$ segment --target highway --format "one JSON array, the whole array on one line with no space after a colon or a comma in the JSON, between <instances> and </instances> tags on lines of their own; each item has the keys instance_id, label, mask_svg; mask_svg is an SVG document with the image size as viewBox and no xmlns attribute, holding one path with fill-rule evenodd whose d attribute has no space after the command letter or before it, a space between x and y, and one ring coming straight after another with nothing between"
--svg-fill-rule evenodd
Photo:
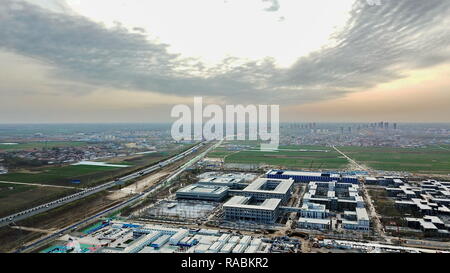
<instances>
[{"instance_id":1,"label":"highway","mask_svg":"<svg viewBox=\"0 0 450 273\"><path fill-rule=\"evenodd\" d=\"M171 182L175 177L188 168L203 158L208 152L217 147L221 144L223 140L222 140L217 143L209 148L204 152L188 162L181 167L178 171L163 182L152 186L143 192L138 194L123 202L114 206L104 210L94 215L76 223L53 233L41 239L21 248L15 251L18 253L33 249L41 245L57 238L63 235L64 233L72 231L80 226L105 215L121 209L133 203L145 198L159 189L164 186ZM174 157L163 162L164 166L175 161L180 159L196 151L200 147L206 143L203 142L188 150L181 154ZM152 168L154 168L150 166L146 171ZM141 171L137 173L141 173Z\"/></svg>"},{"instance_id":2,"label":"highway","mask_svg":"<svg viewBox=\"0 0 450 273\"><path fill-rule=\"evenodd\" d=\"M89 196L105 190L115 186L122 183L144 176L157 170L167 165L184 158L194 152L199 148L205 144L205 142L201 142L193 147L175 156L157 164L147 168L117 179L113 181L110 181L101 185L85 189L79 192L32 208L10 215L0 219L0 227L5 226L10 224L30 217L50 210L75 201Z\"/></svg>"},{"instance_id":3,"label":"highway","mask_svg":"<svg viewBox=\"0 0 450 273\"><path fill-rule=\"evenodd\" d=\"M62 188L79 190L83 190L82 188L67 186L54 185L44 184L31 183L19 182L1 181L0 182L1 184L5 184L20 185L32 186L41 187L45 187Z\"/></svg>"},{"instance_id":4,"label":"highway","mask_svg":"<svg viewBox=\"0 0 450 273\"><path fill-rule=\"evenodd\" d=\"M123 208L142 197L145 194L143 193L139 194L126 201L107 209L100 212L94 215L76 223L51 234L39 240L19 249L14 252L18 253L23 252L27 250L32 249L42 244L55 239L67 232L68 232L88 222L104 215L119 209Z\"/></svg>"}]
</instances>

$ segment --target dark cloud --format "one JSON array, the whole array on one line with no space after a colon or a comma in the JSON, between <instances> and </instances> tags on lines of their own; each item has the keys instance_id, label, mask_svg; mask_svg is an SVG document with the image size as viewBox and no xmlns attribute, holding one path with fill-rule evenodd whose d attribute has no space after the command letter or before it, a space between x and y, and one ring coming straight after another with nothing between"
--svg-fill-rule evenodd
<instances>
[{"instance_id":1,"label":"dark cloud","mask_svg":"<svg viewBox=\"0 0 450 273\"><path fill-rule=\"evenodd\" d=\"M138 27L134 27L133 30L137 32L146 33L146 30L143 28Z\"/></svg>"},{"instance_id":2,"label":"dark cloud","mask_svg":"<svg viewBox=\"0 0 450 273\"><path fill-rule=\"evenodd\" d=\"M130 31L118 24L113 28L107 28L83 17L51 12L23 1L3 0L0 9L0 48L42 60L58 68L54 72L58 77L95 85L134 89L186 96L200 95L225 98L228 102L264 102L296 104L333 98L381 83L401 78L403 69L421 68L449 62L450 31L448 27L448 16L450 12L450 0L384 0L380 6L369 6L365 0L356 2L351 14L351 19L344 30L333 36L334 44L297 60L292 67L284 69L277 68L272 59L242 63L238 58L228 58L214 68L206 68L199 60L184 58L168 52L167 45L151 42L137 29Z\"/></svg>"},{"instance_id":3,"label":"dark cloud","mask_svg":"<svg viewBox=\"0 0 450 273\"><path fill-rule=\"evenodd\" d=\"M419 0L386 1L379 6L371 6L364 3L365 1L357 2L352 12L351 20L345 30L335 36L337 45L320 51L298 60L296 64L277 80L281 83L300 84L304 86L314 86L321 85L345 88L353 88L370 87L378 83L400 78L402 69L411 69L430 66L449 61L450 30L447 26L450 12L450 1L440 0L423 1Z\"/></svg>"}]
</instances>

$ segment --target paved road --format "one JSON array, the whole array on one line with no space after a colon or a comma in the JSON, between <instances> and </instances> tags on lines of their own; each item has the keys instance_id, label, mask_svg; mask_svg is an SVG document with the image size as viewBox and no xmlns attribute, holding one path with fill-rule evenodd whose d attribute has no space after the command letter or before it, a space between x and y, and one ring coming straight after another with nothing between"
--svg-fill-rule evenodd
<instances>
[{"instance_id":1,"label":"paved road","mask_svg":"<svg viewBox=\"0 0 450 273\"><path fill-rule=\"evenodd\" d=\"M13 182L10 181L0 181L1 184L9 184L24 185L31 186L46 187L63 188L70 189L83 190L83 188L73 187L69 186L53 185L46 184L34 183Z\"/></svg>"},{"instance_id":2,"label":"paved road","mask_svg":"<svg viewBox=\"0 0 450 273\"><path fill-rule=\"evenodd\" d=\"M100 212L94 215L67 227L53 233L39 240L21 248L15 252L22 252L36 248L42 245L63 235L64 233L69 232L88 222L101 217L107 214L112 213L140 200L142 200L162 187L165 186L172 181L176 174L180 174L179 170L177 173L173 175L164 182L156 185L152 186L143 192L119 204L107 209ZM207 150L187 163L181 168L183 171L191 166L200 160L211 150L217 147L221 144L223 139L216 144L207 149ZM186 156L191 153L196 151L198 148L204 144L203 142L183 153ZM173 158L166 161L172 162ZM170 163L164 164L166 165Z\"/></svg>"},{"instance_id":3,"label":"paved road","mask_svg":"<svg viewBox=\"0 0 450 273\"><path fill-rule=\"evenodd\" d=\"M450 252L431 249L416 247L401 246L385 244L376 242L371 242L367 243L354 241L346 240L334 240L334 243L338 245L343 245L356 247L359 246L367 247L371 248L386 249L402 251L410 251L424 253L437 253L439 252L444 253L448 253Z\"/></svg>"},{"instance_id":4,"label":"paved road","mask_svg":"<svg viewBox=\"0 0 450 273\"><path fill-rule=\"evenodd\" d=\"M192 159L188 162L183 165L176 173L170 176L167 180L169 182L170 182L180 174L186 170L205 157L208 153L214 149L215 149L221 145L224 140L223 138L222 140L220 140L215 144L210 147L205 151L199 155Z\"/></svg>"},{"instance_id":5,"label":"paved road","mask_svg":"<svg viewBox=\"0 0 450 273\"><path fill-rule=\"evenodd\" d=\"M450 243L448 242L444 242L428 240L410 239L404 239L404 245L409 246L436 248L444 249L448 251L449 249L450 251Z\"/></svg>"},{"instance_id":6,"label":"paved road","mask_svg":"<svg viewBox=\"0 0 450 273\"><path fill-rule=\"evenodd\" d=\"M379 235L383 237L383 239L389 242L391 241L390 238L386 236L379 216L376 211L371 198L364 184L361 184L364 196L366 197L369 212L371 217L375 224L374 226L376 231ZM355 168L355 169L363 171L367 171L370 170L366 167L361 165L344 153L338 149L334 146L332 146L335 150L347 159Z\"/></svg>"},{"instance_id":7,"label":"paved road","mask_svg":"<svg viewBox=\"0 0 450 273\"><path fill-rule=\"evenodd\" d=\"M334 150L335 150L343 156L358 170L363 171L367 171L368 169L368 168L361 165L354 160L338 149L334 146L332 146Z\"/></svg>"},{"instance_id":8,"label":"paved road","mask_svg":"<svg viewBox=\"0 0 450 273\"><path fill-rule=\"evenodd\" d=\"M120 209L135 201L140 198L144 194L140 194L124 202L102 211L94 215L67 227L62 229L34 242L15 251L17 253L23 252L29 250L30 250L43 245L50 241L55 239L67 232L69 232L86 223L90 221L100 217L104 215Z\"/></svg>"},{"instance_id":9,"label":"paved road","mask_svg":"<svg viewBox=\"0 0 450 273\"><path fill-rule=\"evenodd\" d=\"M157 164L147 168L128 175L120 178L116 180L105 183L101 185L86 189L74 194L61 198L57 200L28 209L5 217L0 219L0 227L8 225L11 223L19 221L30 217L64 205L89 196L108 189L113 187L117 185L148 174L157 170L165 166L181 159L189 155L194 152L199 148L205 144L202 142L193 147L175 156Z\"/></svg>"},{"instance_id":10,"label":"paved road","mask_svg":"<svg viewBox=\"0 0 450 273\"><path fill-rule=\"evenodd\" d=\"M361 184L363 190L363 194L365 195L367 202L370 215L375 224L374 226L377 233L385 240L390 243L391 242L391 238L387 236L386 235L381 222L380 217L376 211L375 206L374 208L373 202L370 195L367 190L365 184Z\"/></svg>"},{"instance_id":11,"label":"paved road","mask_svg":"<svg viewBox=\"0 0 450 273\"><path fill-rule=\"evenodd\" d=\"M17 213L0 219L0 227L5 226L10 224L30 217L50 210L75 201L92 195L116 185L115 183L109 183L92 188L87 189L82 191L59 199L51 202L34 207Z\"/></svg>"}]
</instances>

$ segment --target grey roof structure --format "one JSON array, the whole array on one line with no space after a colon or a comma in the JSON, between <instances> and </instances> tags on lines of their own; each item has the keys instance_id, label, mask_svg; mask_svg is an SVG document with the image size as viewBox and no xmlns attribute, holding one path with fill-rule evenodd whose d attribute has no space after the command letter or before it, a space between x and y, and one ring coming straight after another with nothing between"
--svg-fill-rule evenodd
<instances>
[{"instance_id":1,"label":"grey roof structure","mask_svg":"<svg viewBox=\"0 0 450 273\"><path fill-rule=\"evenodd\" d=\"M198 184L192 184L181 189L176 192L176 198L193 199L204 200L219 201L223 200L228 194L229 187L223 186L210 185Z\"/></svg>"},{"instance_id":2,"label":"grey roof structure","mask_svg":"<svg viewBox=\"0 0 450 273\"><path fill-rule=\"evenodd\" d=\"M206 185L192 184L177 191L177 193L191 193L210 194L221 194L227 191L228 189L227 187L221 186L210 186Z\"/></svg>"},{"instance_id":3,"label":"grey roof structure","mask_svg":"<svg viewBox=\"0 0 450 273\"><path fill-rule=\"evenodd\" d=\"M241 191L248 192L259 192L264 193L283 194L287 194L290 190L294 182L292 179L287 180L279 179L262 178L258 178ZM271 190L265 188L268 183L275 183L279 184L273 189L269 189Z\"/></svg>"}]
</instances>

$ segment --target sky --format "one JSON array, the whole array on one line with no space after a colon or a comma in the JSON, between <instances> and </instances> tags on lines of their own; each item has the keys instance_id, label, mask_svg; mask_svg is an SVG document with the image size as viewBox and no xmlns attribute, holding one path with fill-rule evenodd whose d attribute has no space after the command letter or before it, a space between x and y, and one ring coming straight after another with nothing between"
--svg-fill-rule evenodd
<instances>
[{"instance_id":1,"label":"sky","mask_svg":"<svg viewBox=\"0 0 450 273\"><path fill-rule=\"evenodd\" d=\"M0 123L159 122L171 122L170 111L175 104L193 104L193 96L202 96L205 104L280 104L280 121L299 122L371 122L384 120L395 122L450 122L450 0L380 0L380 6L366 0L90 0L1 0L0 13Z\"/></svg>"}]
</instances>

